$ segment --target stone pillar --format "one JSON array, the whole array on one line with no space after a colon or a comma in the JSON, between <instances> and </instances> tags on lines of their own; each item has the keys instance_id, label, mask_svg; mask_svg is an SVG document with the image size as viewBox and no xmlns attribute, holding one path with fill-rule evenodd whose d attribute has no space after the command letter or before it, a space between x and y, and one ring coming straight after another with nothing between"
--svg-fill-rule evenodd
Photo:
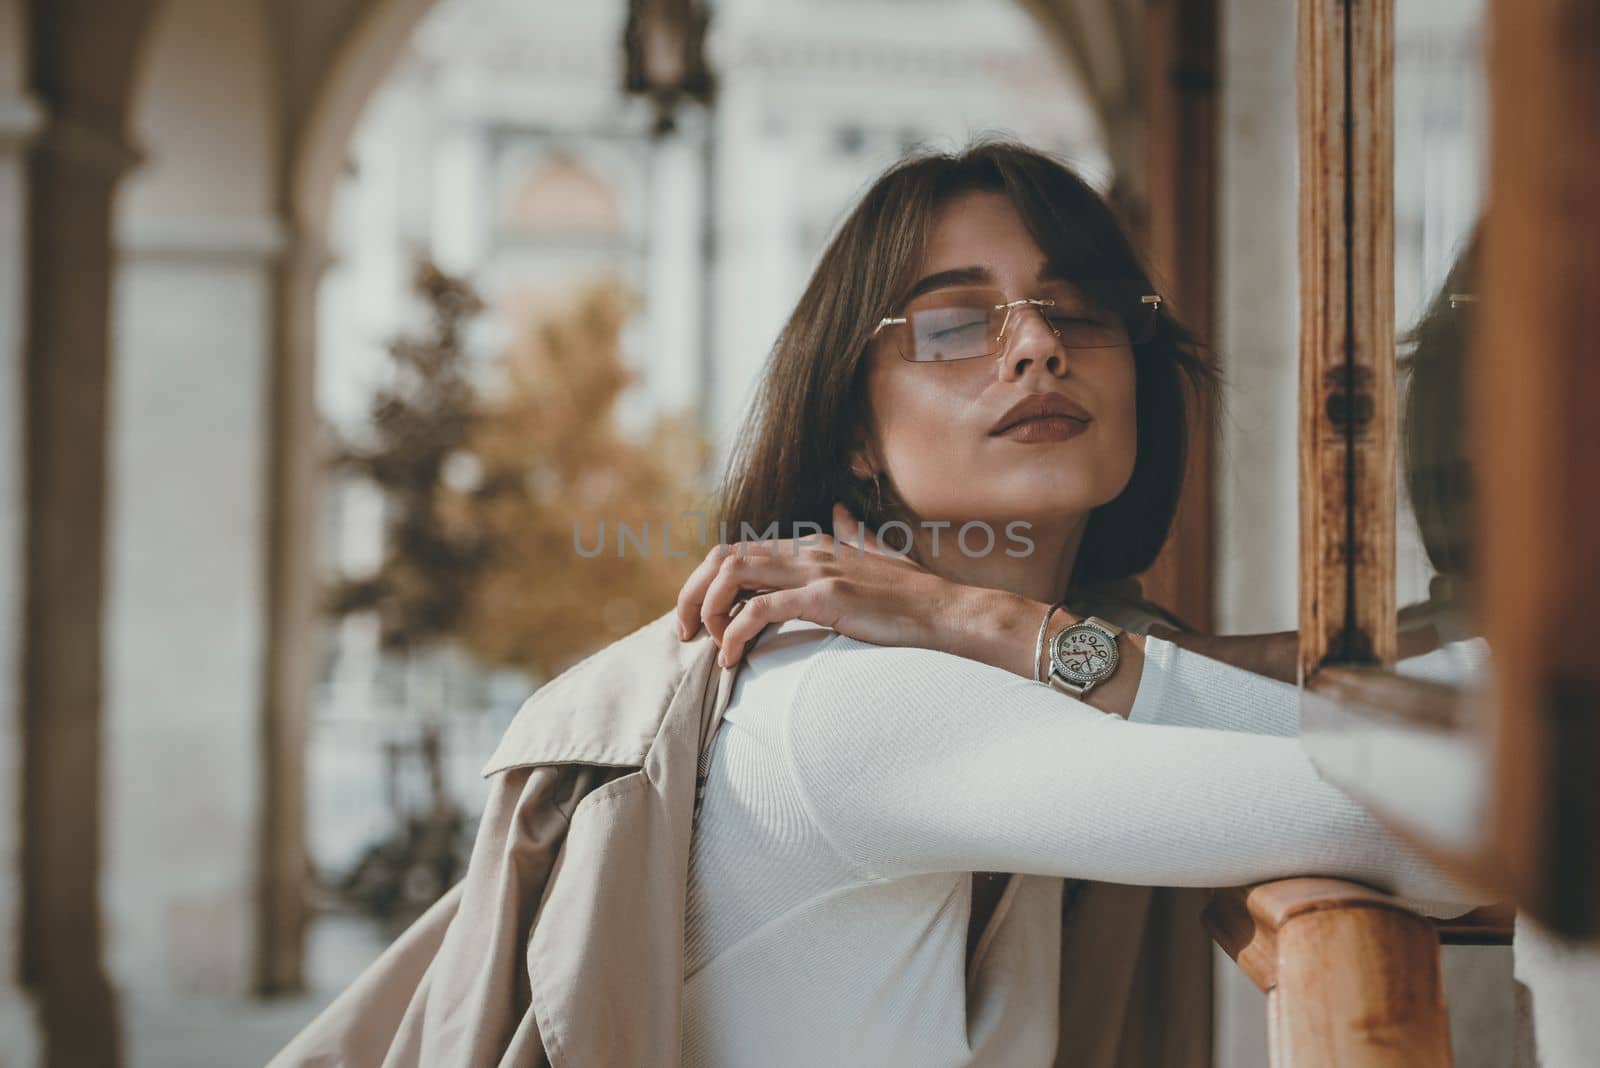
<instances>
[{"instance_id":1,"label":"stone pillar","mask_svg":"<svg viewBox=\"0 0 1600 1068\"><path fill-rule=\"evenodd\" d=\"M0 94L0 1044L7 1065L32 1066L41 1059L41 1038L34 1006L21 974L23 809L21 788L23 761L21 657L23 652L25 567L25 503L24 427L27 409L23 322L26 316L26 154L40 122L41 112L29 96Z\"/></svg>"},{"instance_id":2,"label":"stone pillar","mask_svg":"<svg viewBox=\"0 0 1600 1068\"><path fill-rule=\"evenodd\" d=\"M263 721L263 787L258 889L256 990L265 996L303 990L305 941L308 918L306 895L306 750L308 711L318 639L317 489L323 474L324 445L315 403L316 306L319 282L330 260L324 241L301 230L289 238L279 265L275 313L277 328L268 392L267 527L267 632Z\"/></svg>"},{"instance_id":3,"label":"stone pillar","mask_svg":"<svg viewBox=\"0 0 1600 1068\"><path fill-rule=\"evenodd\" d=\"M48 1064L65 1065L120 1063L114 996L101 965L100 858L102 847L102 627L104 598L112 197L119 179L137 158L118 134L63 116L50 116L29 159L24 266L27 290L23 348L26 377L23 462L25 470L23 630L21 668L23 755L23 976L39 1007Z\"/></svg>"},{"instance_id":4,"label":"stone pillar","mask_svg":"<svg viewBox=\"0 0 1600 1068\"><path fill-rule=\"evenodd\" d=\"M282 247L281 228L273 218L134 216L118 225L120 271L115 299L115 345L108 553L106 760L107 965L124 997L160 1001L202 992L243 996L253 989L254 917L262 784L260 715L266 640L266 478L276 262Z\"/></svg>"}]
</instances>

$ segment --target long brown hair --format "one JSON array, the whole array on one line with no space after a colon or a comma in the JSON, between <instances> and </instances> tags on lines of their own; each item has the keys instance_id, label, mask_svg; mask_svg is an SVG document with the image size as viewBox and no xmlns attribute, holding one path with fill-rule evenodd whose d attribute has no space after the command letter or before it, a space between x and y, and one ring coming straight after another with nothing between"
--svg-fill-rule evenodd
<instances>
[{"instance_id":1,"label":"long brown hair","mask_svg":"<svg viewBox=\"0 0 1600 1068\"><path fill-rule=\"evenodd\" d=\"M729 457L714 511L732 541L747 523L759 533L776 523L781 537L796 537L815 527L830 531L832 503L841 499L871 527L888 517L905 518L904 508L885 483L883 512L875 508L873 486L849 471L849 459L871 432L865 357L871 333L882 317L893 314L918 265L936 213L949 199L970 191L995 191L1007 195L1051 265L1089 297L1127 316L1141 294L1152 291L1148 273L1107 203L1065 163L1043 152L1006 140L983 140L958 153L919 153L892 166L872 185L832 238L768 358L754 404ZM1163 309L1152 341L1136 346L1137 457L1128 485L1118 497L1092 512L1069 585L1080 587L1113 582L1149 568L1167 537L1181 489L1193 400L1216 392L1216 370L1199 341Z\"/></svg>"}]
</instances>

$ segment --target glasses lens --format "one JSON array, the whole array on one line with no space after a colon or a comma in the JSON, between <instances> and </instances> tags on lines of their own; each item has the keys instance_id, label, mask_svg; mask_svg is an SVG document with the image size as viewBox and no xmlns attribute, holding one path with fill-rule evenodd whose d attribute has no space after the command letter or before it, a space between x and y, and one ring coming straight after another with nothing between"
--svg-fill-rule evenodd
<instances>
[{"instance_id":1,"label":"glasses lens","mask_svg":"<svg viewBox=\"0 0 1600 1068\"><path fill-rule=\"evenodd\" d=\"M918 302L906 310L906 339L902 352L913 362L934 362L969 359L991 354L997 350L993 308L1000 300L967 294L945 296Z\"/></svg>"},{"instance_id":2,"label":"glasses lens","mask_svg":"<svg viewBox=\"0 0 1600 1068\"><path fill-rule=\"evenodd\" d=\"M1000 352L1002 333L1013 334L1023 327L1023 316L1041 315L1066 349L1097 349L1142 344L1154 338L1159 320L1159 304L1143 299L1143 293L1114 291L1089 293L1068 287L1048 297L1052 304L1017 304L1007 318L1007 298L999 291L945 289L917 298L903 312L905 323L893 327L901 356L912 362L946 362L989 356Z\"/></svg>"},{"instance_id":3,"label":"glasses lens","mask_svg":"<svg viewBox=\"0 0 1600 1068\"><path fill-rule=\"evenodd\" d=\"M1154 336L1158 320L1157 306L1153 303L1135 303L1125 317L1100 305L1064 299L1055 307L1045 311L1063 346L1068 349L1088 349L1118 347L1147 342Z\"/></svg>"}]
</instances>

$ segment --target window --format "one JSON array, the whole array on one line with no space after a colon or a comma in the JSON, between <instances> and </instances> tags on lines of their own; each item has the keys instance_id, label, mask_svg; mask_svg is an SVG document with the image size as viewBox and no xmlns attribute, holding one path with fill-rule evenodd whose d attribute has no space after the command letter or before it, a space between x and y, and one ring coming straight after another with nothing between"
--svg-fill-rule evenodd
<instances>
[{"instance_id":1,"label":"window","mask_svg":"<svg viewBox=\"0 0 1600 1068\"><path fill-rule=\"evenodd\" d=\"M1583 406L1600 393L1591 310L1600 304L1600 212L1589 176L1600 163L1600 79L1578 27L1595 28L1582 0L1492 1L1484 31L1478 3L1301 1L1301 667L1304 744L1323 772L1447 865L1493 888L1556 931L1583 936L1600 927L1600 653L1591 602L1600 583L1600 495L1575 488L1600 486L1600 433ZM1478 238L1485 255L1470 257L1481 195L1478 146L1487 137L1487 185L1500 192ZM1412 577L1397 569L1397 520L1409 511L1409 535ZM1478 70L1480 40L1494 41L1485 78Z\"/></svg>"}]
</instances>

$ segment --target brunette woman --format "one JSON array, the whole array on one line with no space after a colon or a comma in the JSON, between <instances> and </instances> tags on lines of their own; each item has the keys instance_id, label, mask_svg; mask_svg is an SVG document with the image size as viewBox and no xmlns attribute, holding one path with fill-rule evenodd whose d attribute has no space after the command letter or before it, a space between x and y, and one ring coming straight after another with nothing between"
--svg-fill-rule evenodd
<instances>
[{"instance_id":1,"label":"brunette woman","mask_svg":"<svg viewBox=\"0 0 1600 1068\"><path fill-rule=\"evenodd\" d=\"M1062 916L1079 881L1178 887L1220 886L1311 873L1361 880L1419 900L1471 903L1479 899L1423 864L1345 795L1320 780L1296 740L1294 688L1179 647L1148 632L1170 617L1127 596L1127 580L1150 566L1174 521L1194 396L1211 390L1215 372L1149 277L1106 203L1063 163L1019 145L986 142L958 154L914 157L885 173L839 228L778 340L723 487L721 541L683 588L678 614L684 638L707 626L728 665L745 658L715 744L689 871L684 1064L1053 1065L1061 1047L1060 986L1099 981L1062 958Z\"/></svg>"}]
</instances>

